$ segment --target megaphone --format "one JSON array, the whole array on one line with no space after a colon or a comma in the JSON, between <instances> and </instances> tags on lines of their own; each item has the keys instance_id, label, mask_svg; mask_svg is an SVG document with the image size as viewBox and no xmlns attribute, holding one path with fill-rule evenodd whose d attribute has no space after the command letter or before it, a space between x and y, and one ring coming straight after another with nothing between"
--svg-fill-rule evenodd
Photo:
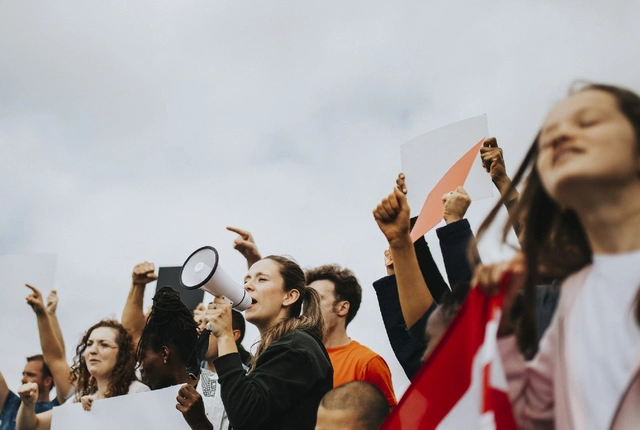
<instances>
[{"instance_id":1,"label":"megaphone","mask_svg":"<svg viewBox=\"0 0 640 430\"><path fill-rule=\"evenodd\" d=\"M219 265L219 255L216 249L211 246L205 246L196 250L190 255L182 266L180 274L180 283L188 290L201 289L217 297L223 297L231 302L233 308L239 311L243 311L251 305L252 300L243 287L232 280L222 269Z\"/></svg>"}]
</instances>

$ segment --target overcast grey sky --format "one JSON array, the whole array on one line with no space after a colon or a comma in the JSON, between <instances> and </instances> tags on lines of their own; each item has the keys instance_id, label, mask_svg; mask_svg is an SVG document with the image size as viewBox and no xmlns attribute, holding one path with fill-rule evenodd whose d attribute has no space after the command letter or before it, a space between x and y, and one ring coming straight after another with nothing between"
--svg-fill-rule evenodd
<instances>
[{"instance_id":1,"label":"overcast grey sky","mask_svg":"<svg viewBox=\"0 0 640 430\"><path fill-rule=\"evenodd\" d=\"M0 254L57 253L55 288L59 289L61 321L70 353L83 330L104 316L120 316L127 294L132 266L145 259L160 265L179 265L195 248L209 243L221 250L224 268L240 281L245 273L244 261L231 247L234 235L223 229L229 224L252 230L262 253L290 254L304 267L335 262L353 269L364 287L364 304L349 329L351 336L382 354L391 367L398 395L408 384L387 342L371 283L384 274L382 254L386 244L370 212L391 189L400 166L400 145L432 128L487 112L490 131L504 148L509 170L514 171L549 107L565 94L573 79L603 80L640 90L638 55L640 3L636 1L521 0L486 0L481 2L287 1L276 2L180 1L87 2L77 1L0 1L0 200ZM16 335L3 340L1 367L12 388L17 388L23 357L35 352L38 340ZM0 291L2 313L19 312L25 324L36 324L22 300L11 304ZM476 228L492 204L489 200L473 203L468 216ZM498 256L495 244L486 243L482 250L487 259ZM438 251L437 239L429 234L431 249Z\"/></svg>"}]
</instances>

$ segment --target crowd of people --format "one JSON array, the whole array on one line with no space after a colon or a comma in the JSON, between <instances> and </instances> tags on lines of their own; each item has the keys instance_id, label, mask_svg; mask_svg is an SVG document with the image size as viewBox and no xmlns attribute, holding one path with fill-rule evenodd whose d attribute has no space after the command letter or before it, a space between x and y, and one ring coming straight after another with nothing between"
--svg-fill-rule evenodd
<instances>
[{"instance_id":1,"label":"crowd of people","mask_svg":"<svg viewBox=\"0 0 640 430\"><path fill-rule=\"evenodd\" d=\"M473 287L490 294L506 291L497 337L514 416L520 428L636 428L640 422L640 249L640 97L626 88L593 83L573 91L551 109L513 180L507 174L503 154L495 138L486 138L480 152L482 164L502 197L479 228L477 240L464 216L472 200L461 186L442 196L444 226L436 229L446 274L440 273L425 239L410 240L412 222L406 196L412 179L400 174L391 193L373 210L374 219L390 246L384 253L387 275L373 283L390 346L408 378L412 379L435 348ZM179 385L175 408L191 429L378 429L398 402L387 363L381 356L348 335L347 326L357 315L362 300L362 288L353 272L334 263L304 270L293 259L275 255L262 257L250 232L230 227L238 235L233 246L247 259L248 270L243 287L253 301L242 316L224 297L190 311L174 288L162 287L154 295L151 311L143 313L144 288L157 279L153 263L144 262L133 267L131 289L120 321L105 319L92 324L77 345L74 361L69 365L56 313L57 295L53 291L45 301L39 290L30 284L27 302L35 314L42 352L27 358L20 389L13 393L0 372L0 430L50 429L55 408L78 402L89 414L95 401ZM504 205L508 213L501 240L514 231L521 245L513 260L485 266L476 247ZM246 321L257 327L261 338L251 353L242 346Z\"/></svg>"}]
</instances>

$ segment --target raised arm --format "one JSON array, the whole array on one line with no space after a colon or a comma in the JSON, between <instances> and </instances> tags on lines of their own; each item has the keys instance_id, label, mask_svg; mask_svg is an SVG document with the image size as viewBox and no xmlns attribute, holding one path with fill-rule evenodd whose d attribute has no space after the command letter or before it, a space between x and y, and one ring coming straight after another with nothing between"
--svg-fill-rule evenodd
<instances>
[{"instance_id":1,"label":"raised arm","mask_svg":"<svg viewBox=\"0 0 640 430\"><path fill-rule=\"evenodd\" d=\"M422 317L433 302L433 298L423 278L410 235L410 223L409 208L405 194L407 190L404 181L404 174L399 174L393 192L376 207L373 212L374 217L379 227L387 239L393 260L397 283L400 302L404 319L407 326L411 327Z\"/></svg>"},{"instance_id":2,"label":"raised arm","mask_svg":"<svg viewBox=\"0 0 640 430\"><path fill-rule=\"evenodd\" d=\"M36 415L35 410L35 405L37 401L39 393L37 383L31 382L23 385L18 391L21 400L21 404L18 411L16 419L16 430L49 430L51 427L51 423L52 411L50 410Z\"/></svg>"},{"instance_id":3,"label":"raised arm","mask_svg":"<svg viewBox=\"0 0 640 430\"><path fill-rule=\"evenodd\" d=\"M248 269L256 262L262 258L260 253L250 232L238 228L227 226L227 230L237 233L238 235L234 241L234 248L244 256L247 261Z\"/></svg>"},{"instance_id":4,"label":"raised arm","mask_svg":"<svg viewBox=\"0 0 640 430\"><path fill-rule=\"evenodd\" d=\"M464 217L468 208L471 203L471 199L462 186L457 189L444 195L442 199L444 204L443 217L446 223L446 226L438 228L436 232L438 236L443 259L450 284L452 287L460 283L467 283L471 280L474 268L479 261L469 261L470 256L469 247L476 246L474 237L469 223Z\"/></svg>"},{"instance_id":5,"label":"raised arm","mask_svg":"<svg viewBox=\"0 0 640 430\"><path fill-rule=\"evenodd\" d=\"M502 149L498 145L495 137L490 137L485 140L480 150L481 157L484 168L490 175L492 181L503 198L505 207L510 214L518 200L519 194L517 190L511 186L512 182L506 172L506 168ZM521 231L521 227L520 223L514 223L514 231L518 237Z\"/></svg>"},{"instance_id":6,"label":"raised arm","mask_svg":"<svg viewBox=\"0 0 640 430\"><path fill-rule=\"evenodd\" d=\"M147 262L143 262L135 266L132 273L132 285L122 315L122 325L125 327L132 337L135 346L137 345L145 325L146 319L143 310L143 304L145 288L147 284L156 280L155 267L153 263Z\"/></svg>"},{"instance_id":7,"label":"raised arm","mask_svg":"<svg viewBox=\"0 0 640 430\"><path fill-rule=\"evenodd\" d=\"M66 360L65 353L59 341L54 329L48 312L46 311L42 295L39 290L28 284L25 285L33 291L26 299L27 303L31 306L36 315L41 347L44 359L52 374L55 383L58 402L62 405L72 387L69 377L71 372L71 369Z\"/></svg>"},{"instance_id":8,"label":"raised arm","mask_svg":"<svg viewBox=\"0 0 640 430\"><path fill-rule=\"evenodd\" d=\"M46 311L48 312L51 323L56 336L62 348L64 354L66 357L66 350L64 341L62 333L57 316L57 307L59 299L56 290L52 290L49 294L47 298Z\"/></svg>"},{"instance_id":9,"label":"raised arm","mask_svg":"<svg viewBox=\"0 0 640 430\"><path fill-rule=\"evenodd\" d=\"M388 275L372 283L376 293L382 318L386 331L388 339L396 357L409 379L413 377L421 365L420 359L424 350L425 344L414 339L407 331L399 300L395 276L390 251L386 249L385 254L385 264Z\"/></svg>"}]
</instances>

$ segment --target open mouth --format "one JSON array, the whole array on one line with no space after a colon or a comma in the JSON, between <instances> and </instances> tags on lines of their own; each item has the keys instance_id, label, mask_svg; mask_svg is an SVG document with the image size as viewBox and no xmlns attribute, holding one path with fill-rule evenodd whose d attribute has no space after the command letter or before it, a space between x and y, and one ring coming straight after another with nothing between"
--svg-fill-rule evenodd
<instances>
[{"instance_id":1,"label":"open mouth","mask_svg":"<svg viewBox=\"0 0 640 430\"><path fill-rule=\"evenodd\" d=\"M583 151L577 148L570 147L566 147L558 150L554 153L552 163L555 164L557 163L571 154L578 154L583 152Z\"/></svg>"},{"instance_id":2,"label":"open mouth","mask_svg":"<svg viewBox=\"0 0 640 430\"><path fill-rule=\"evenodd\" d=\"M252 298L252 302L250 303L254 304L257 303L257 300L254 298Z\"/></svg>"}]
</instances>

